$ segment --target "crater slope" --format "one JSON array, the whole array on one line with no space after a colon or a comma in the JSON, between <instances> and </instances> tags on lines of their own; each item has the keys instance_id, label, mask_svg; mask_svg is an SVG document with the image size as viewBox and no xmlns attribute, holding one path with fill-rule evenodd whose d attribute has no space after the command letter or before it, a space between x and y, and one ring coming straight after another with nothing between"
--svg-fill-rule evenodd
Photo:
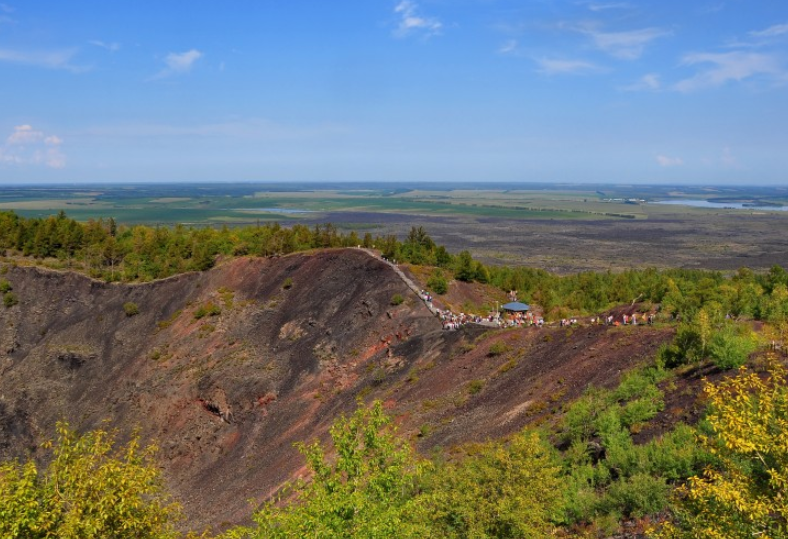
<instances>
[{"instance_id":1,"label":"crater slope","mask_svg":"<svg viewBox=\"0 0 788 539\"><path fill-rule=\"evenodd\" d=\"M0 458L35 456L39 442L52 436L55 422L63 418L82 431L108 424L126 437L137 427L145 440L160 444L160 459L172 492L185 508L190 528L234 524L250 517L249 499L265 500L287 480L303 472L303 461L292 444L324 437L337 415L352 411L357 400L382 399L404 433L422 450L511 434L530 422L546 420L589 385L613 386L620 373L652 356L658 346L671 337L671 329L644 327L527 328L501 331L472 326L448 332L388 264L356 248L302 253L279 258L240 258L222 262L210 271L137 285L106 284L72 273L9 265L5 275L19 297L19 304L0 311ZM391 305L396 293L406 298L400 305Z\"/></svg>"}]
</instances>

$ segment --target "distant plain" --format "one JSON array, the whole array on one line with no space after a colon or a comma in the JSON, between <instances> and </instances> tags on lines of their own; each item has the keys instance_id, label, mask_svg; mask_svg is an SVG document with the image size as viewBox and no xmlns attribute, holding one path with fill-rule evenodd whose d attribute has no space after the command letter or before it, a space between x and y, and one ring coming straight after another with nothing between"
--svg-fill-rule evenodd
<instances>
[{"instance_id":1,"label":"distant plain","mask_svg":"<svg viewBox=\"0 0 788 539\"><path fill-rule=\"evenodd\" d=\"M455 252L467 248L477 258L487 262L538 267L561 273L591 270L619 270L635 267L683 267L732 271L744 266L761 271L777 264L788 267L788 212L778 208L788 206L788 187L695 187L622 185L490 184L407 183L395 184L264 184L258 183L150 184L5 185L0 191L0 210L12 210L25 217L43 217L62 211L80 221L110 217L125 225L241 226L276 221L283 225L331 223L340 229L380 235L395 234L402 238L413 225L423 226L436 242ZM746 205L745 209L703 208L652 202L690 200Z\"/></svg>"}]
</instances>

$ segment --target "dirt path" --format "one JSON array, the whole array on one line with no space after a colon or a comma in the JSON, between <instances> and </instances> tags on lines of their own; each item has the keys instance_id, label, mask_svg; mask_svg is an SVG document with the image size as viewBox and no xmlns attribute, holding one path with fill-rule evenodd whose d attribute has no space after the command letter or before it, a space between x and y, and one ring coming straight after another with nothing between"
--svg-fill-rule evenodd
<instances>
[{"instance_id":1,"label":"dirt path","mask_svg":"<svg viewBox=\"0 0 788 539\"><path fill-rule=\"evenodd\" d=\"M359 249L376 259L381 260L389 265L402 280L419 298L422 302L430 311L433 315L438 316L440 315L440 311L430 302L424 299L421 294L421 289L395 264L390 261L379 256L373 251L371 249L363 248ZM499 327L497 324L484 320L480 322L468 322L466 323L480 325L488 327Z\"/></svg>"},{"instance_id":2,"label":"dirt path","mask_svg":"<svg viewBox=\"0 0 788 539\"><path fill-rule=\"evenodd\" d=\"M419 298L430 311L434 315L438 315L439 313L437 308L430 302L428 302L421 297L421 289L408 277L404 273L397 265L386 259L379 256L373 251L371 249L363 248L359 249L376 259L384 262L388 264L402 280Z\"/></svg>"}]
</instances>

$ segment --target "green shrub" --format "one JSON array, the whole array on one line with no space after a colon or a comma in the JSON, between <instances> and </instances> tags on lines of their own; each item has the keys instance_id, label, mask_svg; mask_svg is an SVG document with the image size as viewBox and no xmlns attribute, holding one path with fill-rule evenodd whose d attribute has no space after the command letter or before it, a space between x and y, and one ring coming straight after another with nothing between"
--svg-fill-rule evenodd
<instances>
[{"instance_id":1,"label":"green shrub","mask_svg":"<svg viewBox=\"0 0 788 539\"><path fill-rule=\"evenodd\" d=\"M12 287L9 281L5 279L0 279L0 293L4 293L8 292L12 290Z\"/></svg>"},{"instance_id":2,"label":"green shrub","mask_svg":"<svg viewBox=\"0 0 788 539\"><path fill-rule=\"evenodd\" d=\"M194 314L194 319L198 320L206 316L216 316L221 314L221 308L217 305L212 302L208 302L197 309Z\"/></svg>"},{"instance_id":3,"label":"green shrub","mask_svg":"<svg viewBox=\"0 0 788 539\"><path fill-rule=\"evenodd\" d=\"M603 500L600 508L607 513L620 514L629 517L642 517L649 514L655 514L661 511L667 506L670 489L663 478L654 477L643 473L638 473L624 480L612 483Z\"/></svg>"},{"instance_id":4,"label":"green shrub","mask_svg":"<svg viewBox=\"0 0 788 539\"><path fill-rule=\"evenodd\" d=\"M430 468L432 474L424 482L424 491L413 506L412 517L429 527L422 537L459 538L463 537L512 539L517 538L544 539L555 537L553 520L562 506L560 469L550 446L538 433L526 431L514 436L509 444L489 443L476 446L474 454L460 461Z\"/></svg>"},{"instance_id":5,"label":"green shrub","mask_svg":"<svg viewBox=\"0 0 788 539\"><path fill-rule=\"evenodd\" d=\"M126 316L129 317L139 314L139 308L137 304L133 302L127 302L123 304L123 309Z\"/></svg>"},{"instance_id":6,"label":"green shrub","mask_svg":"<svg viewBox=\"0 0 788 539\"><path fill-rule=\"evenodd\" d=\"M429 289L435 293L439 295L447 294L446 293L448 290L448 282L441 270L435 270L431 275L426 284Z\"/></svg>"},{"instance_id":7,"label":"green shrub","mask_svg":"<svg viewBox=\"0 0 788 539\"><path fill-rule=\"evenodd\" d=\"M283 289L288 290L293 287L293 282L292 278L288 277L283 281L282 287Z\"/></svg>"},{"instance_id":8,"label":"green shrub","mask_svg":"<svg viewBox=\"0 0 788 539\"><path fill-rule=\"evenodd\" d=\"M745 364L748 359L750 354L755 351L757 345L755 340L750 334L738 332L734 326L730 325L726 325L712 336L709 346L709 355L715 365L722 369L730 369L737 368Z\"/></svg>"},{"instance_id":9,"label":"green shrub","mask_svg":"<svg viewBox=\"0 0 788 539\"><path fill-rule=\"evenodd\" d=\"M400 294L394 294L391 299L390 302L391 306L396 306L401 305L404 301L404 297Z\"/></svg>"},{"instance_id":10,"label":"green shrub","mask_svg":"<svg viewBox=\"0 0 788 539\"><path fill-rule=\"evenodd\" d=\"M624 426L629 427L633 425L647 421L653 418L665 407L662 398L655 399L646 397L644 398L636 399L624 405L621 414L621 421Z\"/></svg>"},{"instance_id":11,"label":"green shrub","mask_svg":"<svg viewBox=\"0 0 788 539\"><path fill-rule=\"evenodd\" d=\"M636 397L641 398L645 397L646 395L655 396L655 392L659 393L655 385L665 379L669 374L662 369L657 367L649 367L651 368L638 369L627 373L623 376L619 386L613 391L613 399L619 401L629 400Z\"/></svg>"},{"instance_id":12,"label":"green shrub","mask_svg":"<svg viewBox=\"0 0 788 539\"><path fill-rule=\"evenodd\" d=\"M500 366L497 373L503 374L514 368L517 364L516 360L512 359Z\"/></svg>"},{"instance_id":13,"label":"green shrub","mask_svg":"<svg viewBox=\"0 0 788 539\"><path fill-rule=\"evenodd\" d=\"M660 439L651 441L642 447L644 467L643 471L660 476L671 482L677 481L691 476L712 463L713 459L711 455L699 447L696 440L697 432L691 427L680 423L673 431L666 434Z\"/></svg>"},{"instance_id":14,"label":"green shrub","mask_svg":"<svg viewBox=\"0 0 788 539\"><path fill-rule=\"evenodd\" d=\"M154 458L155 447L141 448L138 439L134 438L124 448L115 444L114 435L100 430L80 436L63 424L58 424L56 442L44 445L51 458L41 459L49 463L46 469L39 469L33 459L24 464L13 462L0 464L0 538L41 538L45 537L80 538L110 537L119 539L146 538L173 538L181 536L173 529L179 515L177 504L172 503L165 492L159 469Z\"/></svg>"},{"instance_id":15,"label":"green shrub","mask_svg":"<svg viewBox=\"0 0 788 539\"><path fill-rule=\"evenodd\" d=\"M333 447L331 451L318 442L297 445L306 462L312 480L291 483L282 504L275 500L264 503L254 517L254 526L232 530L227 537L255 539L268 539L306 537L364 538L381 537L430 537L429 524L413 523L413 507L410 502L418 492L418 481L422 467L409 446L396 436L390 420L384 413L380 402L376 401L369 409L360 404L353 416L338 418L330 430ZM335 459L326 455L335 454Z\"/></svg>"},{"instance_id":16,"label":"green shrub","mask_svg":"<svg viewBox=\"0 0 788 539\"><path fill-rule=\"evenodd\" d=\"M17 296L13 292L7 291L3 296L3 303L6 308L10 308L19 303Z\"/></svg>"},{"instance_id":17,"label":"green shrub","mask_svg":"<svg viewBox=\"0 0 788 539\"><path fill-rule=\"evenodd\" d=\"M567 440L571 442L578 441L585 441L590 439L596 431L596 422L598 414L604 409L605 405L603 392L595 388L591 388L575 402L571 405L564 418L564 429L566 433Z\"/></svg>"},{"instance_id":18,"label":"green shrub","mask_svg":"<svg viewBox=\"0 0 788 539\"><path fill-rule=\"evenodd\" d=\"M491 345L488 351L488 356L498 356L503 354L509 351L509 346L502 341L497 341Z\"/></svg>"},{"instance_id":19,"label":"green shrub","mask_svg":"<svg viewBox=\"0 0 788 539\"><path fill-rule=\"evenodd\" d=\"M475 395L481 391L484 385L484 380L473 380L469 382L467 387L469 395Z\"/></svg>"}]
</instances>

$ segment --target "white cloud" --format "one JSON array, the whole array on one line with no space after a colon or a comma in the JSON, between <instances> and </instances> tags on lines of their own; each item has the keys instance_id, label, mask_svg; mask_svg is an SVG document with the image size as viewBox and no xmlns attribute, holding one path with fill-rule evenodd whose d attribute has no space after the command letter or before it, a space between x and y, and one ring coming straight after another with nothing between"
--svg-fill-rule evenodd
<instances>
[{"instance_id":1,"label":"white cloud","mask_svg":"<svg viewBox=\"0 0 788 539\"><path fill-rule=\"evenodd\" d=\"M753 49L757 49L767 47L781 41L780 37L788 35L788 22L781 24L776 24L762 30L748 32L748 40L733 39L726 44L726 48Z\"/></svg>"},{"instance_id":2,"label":"white cloud","mask_svg":"<svg viewBox=\"0 0 788 539\"><path fill-rule=\"evenodd\" d=\"M14 11L12 7L4 3L0 3L0 24L16 24L17 21L10 16Z\"/></svg>"},{"instance_id":3,"label":"white cloud","mask_svg":"<svg viewBox=\"0 0 788 539\"><path fill-rule=\"evenodd\" d=\"M163 59L166 67L153 77L154 80L187 73L191 70L197 60L203 56L203 53L195 49L190 50L182 53L170 53Z\"/></svg>"},{"instance_id":4,"label":"white cloud","mask_svg":"<svg viewBox=\"0 0 788 539\"><path fill-rule=\"evenodd\" d=\"M698 12L702 14L715 14L720 12L725 9L725 3L724 2L720 3L715 3L706 5L699 8Z\"/></svg>"},{"instance_id":5,"label":"white cloud","mask_svg":"<svg viewBox=\"0 0 788 539\"><path fill-rule=\"evenodd\" d=\"M682 159L678 157L671 157L663 155L657 155L655 158L658 164L663 167L671 167L680 166L684 164Z\"/></svg>"},{"instance_id":6,"label":"white cloud","mask_svg":"<svg viewBox=\"0 0 788 539\"><path fill-rule=\"evenodd\" d=\"M735 51L726 53L696 53L686 55L682 60L682 66L709 65L692 77L680 81L674 85L674 89L681 92L690 92L706 88L721 86L731 81L739 82L757 76L763 76L775 80L784 81L788 78L788 74L773 55Z\"/></svg>"},{"instance_id":7,"label":"white cloud","mask_svg":"<svg viewBox=\"0 0 788 539\"><path fill-rule=\"evenodd\" d=\"M670 32L659 28L646 28L637 30L618 32L604 32L589 28L580 30L591 38L596 46L596 47L614 57L621 59L632 60L639 58L643 53L645 48L649 43L658 38L670 35Z\"/></svg>"},{"instance_id":8,"label":"white cloud","mask_svg":"<svg viewBox=\"0 0 788 539\"><path fill-rule=\"evenodd\" d=\"M439 34L443 26L441 22L437 19L418 15L419 8L416 3L410 0L402 0L393 10L400 18L397 28L393 33L398 37L404 37L417 32L427 37Z\"/></svg>"},{"instance_id":9,"label":"white cloud","mask_svg":"<svg viewBox=\"0 0 788 539\"><path fill-rule=\"evenodd\" d=\"M760 38L765 38L774 37L786 34L788 34L788 23L783 24L777 24L763 30L750 32L750 35Z\"/></svg>"},{"instance_id":10,"label":"white cloud","mask_svg":"<svg viewBox=\"0 0 788 539\"><path fill-rule=\"evenodd\" d=\"M535 60L539 66L539 72L549 75L562 74L572 74L584 72L594 71L598 69L594 64L585 61L579 60L551 59L545 58L537 58Z\"/></svg>"},{"instance_id":11,"label":"white cloud","mask_svg":"<svg viewBox=\"0 0 788 539\"><path fill-rule=\"evenodd\" d=\"M0 163L18 165L42 165L52 168L64 168L66 163L66 157L60 148L64 141L56 135L48 135L41 131L34 129L30 124L16 126L11 134L7 137L4 145L0 146Z\"/></svg>"},{"instance_id":12,"label":"white cloud","mask_svg":"<svg viewBox=\"0 0 788 539\"><path fill-rule=\"evenodd\" d=\"M624 87L623 90L628 91L655 91L660 90L662 86L660 77L658 74L650 73L643 76L639 79L634 84Z\"/></svg>"},{"instance_id":13,"label":"white cloud","mask_svg":"<svg viewBox=\"0 0 788 539\"><path fill-rule=\"evenodd\" d=\"M110 52L117 52L120 48L120 44L115 42L109 43L104 42L99 40L92 40L87 43L97 47L102 48Z\"/></svg>"},{"instance_id":14,"label":"white cloud","mask_svg":"<svg viewBox=\"0 0 788 539\"><path fill-rule=\"evenodd\" d=\"M613 2L611 3L592 3L588 4L588 9L594 12L598 12L613 9L627 9L631 7L630 4L623 2Z\"/></svg>"},{"instance_id":15,"label":"white cloud","mask_svg":"<svg viewBox=\"0 0 788 539\"><path fill-rule=\"evenodd\" d=\"M196 61L204 55L196 49L192 49L183 53L172 53L168 54L165 60L169 70L178 73L188 72Z\"/></svg>"},{"instance_id":16,"label":"white cloud","mask_svg":"<svg viewBox=\"0 0 788 539\"><path fill-rule=\"evenodd\" d=\"M16 126L13 133L6 139L6 144L11 145L22 145L34 143L41 141L44 137L43 132L35 130L29 125L25 124L25 125Z\"/></svg>"},{"instance_id":17,"label":"white cloud","mask_svg":"<svg viewBox=\"0 0 788 539\"><path fill-rule=\"evenodd\" d=\"M498 54L508 54L512 53L516 51L518 46L518 41L513 39L504 43L498 50Z\"/></svg>"},{"instance_id":18,"label":"white cloud","mask_svg":"<svg viewBox=\"0 0 788 539\"><path fill-rule=\"evenodd\" d=\"M5 62L54 69L62 69L74 72L82 72L88 68L74 65L70 62L78 50L74 48L48 51L24 51L0 48L0 62Z\"/></svg>"}]
</instances>

